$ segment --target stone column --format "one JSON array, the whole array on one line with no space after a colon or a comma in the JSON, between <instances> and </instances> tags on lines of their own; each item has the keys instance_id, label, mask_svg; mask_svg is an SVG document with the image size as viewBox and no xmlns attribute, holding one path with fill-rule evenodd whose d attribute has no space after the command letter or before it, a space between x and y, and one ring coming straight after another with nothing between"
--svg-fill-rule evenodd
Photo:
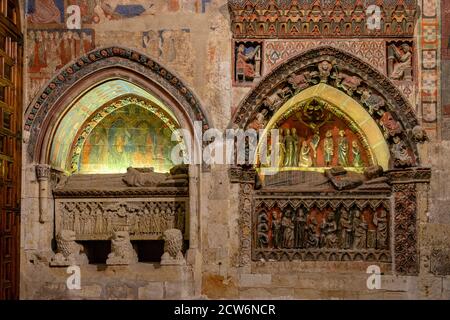
<instances>
[{"instance_id":1,"label":"stone column","mask_svg":"<svg viewBox=\"0 0 450 320\"><path fill-rule=\"evenodd\" d=\"M45 165L36 165L36 175L39 185L39 222L44 223L50 221L50 218L48 206L49 196L48 197L49 191L50 167L51 166Z\"/></svg>"}]
</instances>

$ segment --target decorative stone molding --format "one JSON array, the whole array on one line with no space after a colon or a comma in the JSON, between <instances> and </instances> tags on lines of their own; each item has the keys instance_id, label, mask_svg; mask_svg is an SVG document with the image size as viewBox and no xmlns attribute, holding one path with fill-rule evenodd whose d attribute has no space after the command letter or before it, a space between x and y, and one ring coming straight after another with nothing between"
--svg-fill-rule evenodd
<instances>
[{"instance_id":1,"label":"decorative stone molding","mask_svg":"<svg viewBox=\"0 0 450 320\"><path fill-rule=\"evenodd\" d=\"M130 237L127 231L115 231L111 243L111 252L108 256L106 264L109 265L128 265L133 264L138 262L138 257L130 241Z\"/></svg>"},{"instance_id":2,"label":"decorative stone molding","mask_svg":"<svg viewBox=\"0 0 450 320\"><path fill-rule=\"evenodd\" d=\"M375 38L380 37L413 37L415 26L417 21L419 8L416 1L390 1L384 0L376 1L382 18L379 28L369 28L367 23L374 11L367 13L368 5L364 5L363 1L358 0L342 1L309 1L283 0L265 1L229 0L228 4L231 18L231 29L235 38L299 38L326 37L341 38L354 36Z\"/></svg>"}]
</instances>

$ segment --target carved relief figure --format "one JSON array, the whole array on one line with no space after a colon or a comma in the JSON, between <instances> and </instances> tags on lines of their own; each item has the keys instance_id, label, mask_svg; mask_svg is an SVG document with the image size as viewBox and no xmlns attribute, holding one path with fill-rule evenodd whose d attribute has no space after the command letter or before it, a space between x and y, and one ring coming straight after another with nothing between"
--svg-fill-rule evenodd
<instances>
[{"instance_id":1,"label":"carved relief figure","mask_svg":"<svg viewBox=\"0 0 450 320\"><path fill-rule=\"evenodd\" d=\"M274 212L272 216L272 246L275 248L280 248L282 243L281 224L279 220L276 212Z\"/></svg>"},{"instance_id":2,"label":"carved relief figure","mask_svg":"<svg viewBox=\"0 0 450 320\"><path fill-rule=\"evenodd\" d=\"M296 140L293 135L294 133L294 128L291 135L291 131L288 127L285 131L285 138L284 136L285 144L285 149L286 151L284 165L286 167L291 167L295 166L295 163L293 162L296 157L294 153L297 148L296 145ZM297 140L298 142L298 137Z\"/></svg>"},{"instance_id":3,"label":"carved relief figure","mask_svg":"<svg viewBox=\"0 0 450 320\"><path fill-rule=\"evenodd\" d=\"M396 139L395 138L395 143L392 147L391 151L393 155L394 161L395 166L400 167L410 166L413 164L413 160L408 151L408 148L404 141L401 141L400 138Z\"/></svg>"},{"instance_id":4,"label":"carved relief figure","mask_svg":"<svg viewBox=\"0 0 450 320\"><path fill-rule=\"evenodd\" d=\"M312 159L313 157L313 165L316 166L317 166L317 151L320 141L320 137L319 132L315 132L311 140L310 145L313 152Z\"/></svg>"},{"instance_id":5,"label":"carved relief figure","mask_svg":"<svg viewBox=\"0 0 450 320\"><path fill-rule=\"evenodd\" d=\"M306 88L311 84L316 84L318 81L312 78L319 76L317 72L311 72L305 71L304 73L291 75L288 79L288 83L291 84L295 91L298 92Z\"/></svg>"},{"instance_id":6,"label":"carved relief figure","mask_svg":"<svg viewBox=\"0 0 450 320\"><path fill-rule=\"evenodd\" d=\"M340 138L339 137L338 152L338 162L339 166L346 167L348 167L348 158L349 144L344 130L340 130L339 132Z\"/></svg>"},{"instance_id":7,"label":"carved relief figure","mask_svg":"<svg viewBox=\"0 0 450 320\"><path fill-rule=\"evenodd\" d=\"M70 230L63 230L56 236L57 248L57 252L51 260L50 265L55 266L60 266L83 265L88 264L88 259L85 253L83 253L84 249L83 246L75 242L75 232Z\"/></svg>"},{"instance_id":8,"label":"carved relief figure","mask_svg":"<svg viewBox=\"0 0 450 320\"><path fill-rule=\"evenodd\" d=\"M260 77L261 67L261 53L260 55L261 48L259 44L255 47L249 46L248 48L242 43L238 45L236 56L236 81L241 82L252 81L256 78Z\"/></svg>"},{"instance_id":9,"label":"carved relief figure","mask_svg":"<svg viewBox=\"0 0 450 320\"><path fill-rule=\"evenodd\" d=\"M347 249L351 248L352 232L352 224L350 219L348 210L344 209L341 211L341 215L339 221L339 241L340 247L344 249Z\"/></svg>"},{"instance_id":10,"label":"carved relief figure","mask_svg":"<svg viewBox=\"0 0 450 320\"><path fill-rule=\"evenodd\" d=\"M362 81L361 77L345 74L340 72L337 78L337 86L343 89L351 96L352 96L355 91L357 91L358 87L361 85Z\"/></svg>"},{"instance_id":11,"label":"carved relief figure","mask_svg":"<svg viewBox=\"0 0 450 320\"><path fill-rule=\"evenodd\" d=\"M327 61L322 61L322 62L318 64L319 74L320 78L322 83L327 83L331 73L332 69L332 64Z\"/></svg>"},{"instance_id":12,"label":"carved relief figure","mask_svg":"<svg viewBox=\"0 0 450 320\"><path fill-rule=\"evenodd\" d=\"M383 208L377 215L375 212L373 222L376 227L376 245L377 249L387 249L388 247L387 238L388 240L388 220L387 211Z\"/></svg>"},{"instance_id":13,"label":"carved relief figure","mask_svg":"<svg viewBox=\"0 0 450 320\"><path fill-rule=\"evenodd\" d=\"M284 214L284 216L281 223L282 224L283 232L283 248L293 248L294 246L295 237L294 232L294 224L292 218L292 212L293 211L289 210Z\"/></svg>"},{"instance_id":14,"label":"carved relief figure","mask_svg":"<svg viewBox=\"0 0 450 320\"><path fill-rule=\"evenodd\" d=\"M317 233L317 228L318 224L316 219L313 217L310 222L310 223L307 228L307 247L310 248L318 248L319 246L319 240L320 238L318 234Z\"/></svg>"},{"instance_id":15,"label":"carved relief figure","mask_svg":"<svg viewBox=\"0 0 450 320\"><path fill-rule=\"evenodd\" d=\"M382 127L383 127L384 131L384 135L386 139L390 137L392 137L401 133L402 129L400 123L394 119L394 118L390 112L383 112L380 121Z\"/></svg>"},{"instance_id":16,"label":"carved relief figure","mask_svg":"<svg viewBox=\"0 0 450 320\"><path fill-rule=\"evenodd\" d=\"M183 236L181 231L177 229L169 229L164 232L163 238L165 242L164 247L164 253L161 259L161 265L185 265L185 260L182 252L183 244Z\"/></svg>"},{"instance_id":17,"label":"carved relief figure","mask_svg":"<svg viewBox=\"0 0 450 320\"><path fill-rule=\"evenodd\" d=\"M107 265L127 265L139 262L138 259L136 252L135 252L131 243L129 233L125 231L115 231L111 243L111 247L112 251L108 256Z\"/></svg>"},{"instance_id":18,"label":"carved relief figure","mask_svg":"<svg viewBox=\"0 0 450 320\"><path fill-rule=\"evenodd\" d=\"M362 167L363 165L360 148L357 141L355 139L352 143L353 164L354 167Z\"/></svg>"},{"instance_id":19,"label":"carved relief figure","mask_svg":"<svg viewBox=\"0 0 450 320\"><path fill-rule=\"evenodd\" d=\"M326 218L323 222L321 226L322 233L321 236L321 246L325 247L326 248L335 248L337 244L337 224L335 220L335 216L334 212L330 212Z\"/></svg>"},{"instance_id":20,"label":"carved relief figure","mask_svg":"<svg viewBox=\"0 0 450 320\"><path fill-rule=\"evenodd\" d=\"M354 212L353 224L353 248L356 249L363 249L367 248L367 235L368 225L364 220L364 218L359 209L356 209L352 212Z\"/></svg>"},{"instance_id":21,"label":"carved relief figure","mask_svg":"<svg viewBox=\"0 0 450 320\"><path fill-rule=\"evenodd\" d=\"M306 234L305 235L306 229L307 217L304 209L300 208L299 208L297 212L297 214L295 218L295 247L298 248L304 248L305 244Z\"/></svg>"},{"instance_id":22,"label":"carved relief figure","mask_svg":"<svg viewBox=\"0 0 450 320\"><path fill-rule=\"evenodd\" d=\"M302 146L300 152L299 166L302 167L311 167L312 165L312 161L310 153L311 149L306 140L302 142Z\"/></svg>"},{"instance_id":23,"label":"carved relief figure","mask_svg":"<svg viewBox=\"0 0 450 320\"><path fill-rule=\"evenodd\" d=\"M373 115L376 111L377 113L381 108L385 107L385 100L380 96L371 92L371 90L365 87L362 91L361 97L361 101L369 110L368 109L369 114Z\"/></svg>"},{"instance_id":24,"label":"carved relief figure","mask_svg":"<svg viewBox=\"0 0 450 320\"><path fill-rule=\"evenodd\" d=\"M399 48L394 44L390 44L388 52L388 64L390 73L389 75L391 79L398 80L412 80L412 50L409 44L403 42Z\"/></svg>"},{"instance_id":25,"label":"carved relief figure","mask_svg":"<svg viewBox=\"0 0 450 320\"><path fill-rule=\"evenodd\" d=\"M260 112L261 113L258 113L253 121L248 125L248 129L252 129L257 131L260 130L264 129L266 124L265 117L264 113Z\"/></svg>"},{"instance_id":26,"label":"carved relief figure","mask_svg":"<svg viewBox=\"0 0 450 320\"><path fill-rule=\"evenodd\" d=\"M278 154L278 158L277 167L282 168L284 165L286 157L285 138L283 135L283 131L284 132L281 128L278 132L279 132L278 140L277 144Z\"/></svg>"},{"instance_id":27,"label":"carved relief figure","mask_svg":"<svg viewBox=\"0 0 450 320\"><path fill-rule=\"evenodd\" d=\"M333 134L331 130L328 130L326 133L326 137L324 141L324 155L325 165L328 167L332 165L333 158L334 154L334 143Z\"/></svg>"}]
</instances>

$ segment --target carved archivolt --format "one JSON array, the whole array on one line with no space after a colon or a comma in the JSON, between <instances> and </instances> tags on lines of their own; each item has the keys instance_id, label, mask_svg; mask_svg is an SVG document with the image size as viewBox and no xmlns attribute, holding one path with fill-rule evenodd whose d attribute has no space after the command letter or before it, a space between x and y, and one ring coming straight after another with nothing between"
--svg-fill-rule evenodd
<instances>
[{"instance_id":1,"label":"carved archivolt","mask_svg":"<svg viewBox=\"0 0 450 320\"><path fill-rule=\"evenodd\" d=\"M392 160L392 167L407 167L416 166L420 164L416 143L425 141L426 137L420 127L414 111L406 99L392 82L378 71L359 59L335 48L325 47L312 50L293 58L277 68L260 82L243 101L238 108L232 120L232 127L246 128L263 114L266 120L270 119L282 106L299 93L308 88L322 83L332 86L343 92L364 107L374 120L383 134L390 149Z\"/></svg>"},{"instance_id":2,"label":"carved archivolt","mask_svg":"<svg viewBox=\"0 0 450 320\"><path fill-rule=\"evenodd\" d=\"M113 200L109 199L87 200L70 200L56 199L56 232L58 233L63 230L69 230L75 232L75 240L109 240L118 231L128 231L129 235L132 240L157 240L161 239L165 231L176 228L180 230L187 237L187 212L188 204L187 199L169 199L151 200L127 199Z\"/></svg>"}]
</instances>

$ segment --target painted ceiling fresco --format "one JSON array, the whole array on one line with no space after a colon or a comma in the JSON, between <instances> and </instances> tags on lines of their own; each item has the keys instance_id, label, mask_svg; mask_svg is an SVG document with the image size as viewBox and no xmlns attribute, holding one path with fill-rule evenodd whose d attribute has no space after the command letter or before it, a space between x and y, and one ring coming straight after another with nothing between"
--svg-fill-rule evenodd
<instances>
[{"instance_id":1,"label":"painted ceiling fresco","mask_svg":"<svg viewBox=\"0 0 450 320\"><path fill-rule=\"evenodd\" d=\"M178 124L176 118L173 114L162 102L146 91L135 85L122 80L110 80L99 85L91 89L83 95L75 102L61 120L55 132L50 152L50 162L52 166L66 171L70 171L70 152L75 138L85 122L100 108L104 106L110 101L122 96L133 95L147 100L156 107L161 109L173 119L176 124ZM73 137L73 139L67 139L67 137ZM128 121L127 125L132 125ZM148 121L152 120L149 117Z\"/></svg>"}]
</instances>

